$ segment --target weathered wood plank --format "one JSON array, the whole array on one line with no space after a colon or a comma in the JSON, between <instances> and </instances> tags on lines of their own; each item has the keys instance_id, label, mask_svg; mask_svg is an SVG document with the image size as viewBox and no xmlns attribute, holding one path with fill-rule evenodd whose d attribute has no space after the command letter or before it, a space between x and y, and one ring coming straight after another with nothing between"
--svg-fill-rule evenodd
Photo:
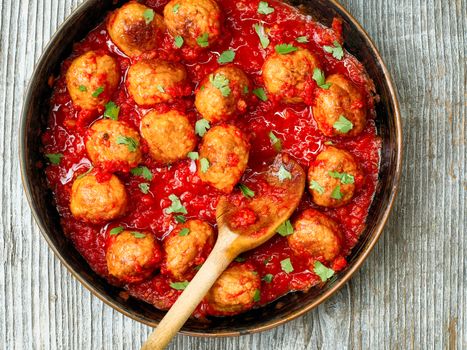
<instances>
[{"instance_id":1,"label":"weathered wood plank","mask_svg":"<svg viewBox=\"0 0 467 350\"><path fill-rule=\"evenodd\" d=\"M381 348L386 349L467 348L467 230L466 226L467 82L467 2L463 0L389 0L385 1L341 0L343 4L360 20L381 51L398 87L404 121L406 155L400 196L384 235L363 267L350 283L325 304L301 318L271 331L245 337L221 339L200 339L182 336L176 338L170 349L310 349ZM0 173L1 196L0 239L0 349L137 349L148 334L149 329L117 313L92 296L60 265L46 245L33 221L20 184L17 153L17 131L24 89L42 49L58 26L83 0L20 0L0 2L0 151L3 160Z\"/></svg>"}]
</instances>

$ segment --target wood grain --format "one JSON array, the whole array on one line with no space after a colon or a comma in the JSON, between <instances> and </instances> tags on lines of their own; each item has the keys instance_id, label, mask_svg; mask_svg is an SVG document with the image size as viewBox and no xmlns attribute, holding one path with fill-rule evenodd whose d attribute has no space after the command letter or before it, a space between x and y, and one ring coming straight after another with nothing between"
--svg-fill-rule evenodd
<instances>
[{"instance_id":1,"label":"wood grain","mask_svg":"<svg viewBox=\"0 0 467 350\"><path fill-rule=\"evenodd\" d=\"M236 338L206 339L178 336L170 348L175 349L347 349L467 349L467 229L466 225L467 179L466 173L467 135L467 0L388 0L384 1L342 0L343 5L362 23L378 46L398 87L404 123L405 164L400 196L384 235L363 267L343 289L326 303L303 317L269 332ZM42 49L56 29L82 0L0 0L0 151L3 160L0 173L1 196L0 239L0 349L138 349L151 330L123 316L106 306L81 286L52 255L33 221L22 191L19 170L17 133L24 91Z\"/></svg>"}]
</instances>

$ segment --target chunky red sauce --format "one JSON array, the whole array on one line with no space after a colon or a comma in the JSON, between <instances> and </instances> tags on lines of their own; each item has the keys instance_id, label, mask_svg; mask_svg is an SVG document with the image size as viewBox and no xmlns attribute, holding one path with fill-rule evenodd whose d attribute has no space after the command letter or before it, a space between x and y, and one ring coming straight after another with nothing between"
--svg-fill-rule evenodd
<instances>
[{"instance_id":1,"label":"chunky red sauce","mask_svg":"<svg viewBox=\"0 0 467 350\"><path fill-rule=\"evenodd\" d=\"M185 48L176 50L171 36L166 32L162 45L152 55L184 63L195 91L202 79L218 67L217 58L226 49L236 50L235 64L246 72L255 87L262 87L261 68L265 58L277 44L294 42L294 45L306 47L320 59L326 74L341 73L348 77L364 92L370 110L368 123L362 134L351 139L327 139L318 130L312 116L311 108L304 104L286 105L271 99L264 103L254 96L246 113L234 122L249 135L251 146L249 165L243 178L247 179L253 170L276 154L268 135L271 130L282 140L283 150L295 158L306 170L328 140L353 154L360 165L364 177L357 194L350 204L337 209L319 209L331 217L340 225L345 237L345 254L349 253L356 243L364 227L367 214L374 195L378 177L380 140L376 134L371 80L367 78L364 68L354 57L348 54L339 62L321 48L341 39L341 24L336 20L331 30L301 15L294 9L277 1L269 0L276 12L267 16L257 14L258 0L218 0L226 18L221 41L211 49L200 54ZM177 194L188 211L187 218L199 218L215 226L215 209L221 194L209 185L203 183L193 169L194 163L188 159L169 167L156 165L146 151L143 162L155 175L148 194L143 194L138 187L142 179L127 173L117 173L125 184L131 201L128 216L105 225L91 225L75 219L69 209L70 193L73 180L91 167L84 144L86 128L100 116L75 109L66 88L65 74L73 58L90 50L104 50L118 59L123 77L119 89L111 98L121 109L119 119L139 130L140 118L149 110L138 107L127 93L124 78L131 62L129 58L123 56L111 41L105 29L105 24L101 24L81 42L75 45L72 56L63 63L60 76L55 80L48 130L43 134L44 153L60 153L64 155L59 165L48 165L46 172L50 187L54 193L64 232L95 271L118 286L118 281L108 276L104 248L108 230L113 227L123 226L137 230L153 232L161 241L176 224L173 215L165 215L162 210L170 205L169 194ZM264 245L244 255L245 260L254 266L260 277L270 274L275 275L271 283L261 282L261 300L257 305L265 304L291 291L307 289L319 283L319 279L288 246L286 238L278 235ZM144 282L123 286L132 295L162 308L168 308L181 292L171 288L167 277L159 272L154 277ZM161 104L155 108L162 110L174 108L184 112L195 122L197 118L192 95L170 104ZM266 51L262 49L252 25L261 21L270 29L271 43ZM145 0L146 4L160 13L168 0ZM286 274L282 269L280 262L289 257L295 271ZM298 211L315 206L306 192ZM346 266L344 257L335 260L333 268L338 271ZM310 43L298 44L294 38L307 35ZM202 317L208 310L204 303L198 308L197 315ZM108 169L98 169L99 176L106 177ZM239 221L252 221L252 217L246 213Z\"/></svg>"}]
</instances>

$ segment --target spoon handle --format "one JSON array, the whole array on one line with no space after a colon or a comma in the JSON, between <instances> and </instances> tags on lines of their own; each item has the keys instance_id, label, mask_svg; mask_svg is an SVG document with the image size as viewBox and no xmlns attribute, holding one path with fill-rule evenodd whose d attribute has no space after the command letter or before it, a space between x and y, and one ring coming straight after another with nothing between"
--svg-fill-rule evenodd
<instances>
[{"instance_id":1,"label":"spoon handle","mask_svg":"<svg viewBox=\"0 0 467 350\"><path fill-rule=\"evenodd\" d=\"M238 236L231 232L229 234L220 236L217 241L211 253L199 271L186 288L162 320L143 345L141 350L162 350L169 344L171 340L181 328L205 296L217 279L228 266L237 254L233 253L230 248L232 243Z\"/></svg>"}]
</instances>

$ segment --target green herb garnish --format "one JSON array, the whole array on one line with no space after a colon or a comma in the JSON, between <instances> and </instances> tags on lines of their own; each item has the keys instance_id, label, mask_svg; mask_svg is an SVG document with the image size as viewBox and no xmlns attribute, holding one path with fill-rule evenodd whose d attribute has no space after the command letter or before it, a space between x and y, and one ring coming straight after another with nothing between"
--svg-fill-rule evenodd
<instances>
[{"instance_id":1,"label":"green herb garnish","mask_svg":"<svg viewBox=\"0 0 467 350\"><path fill-rule=\"evenodd\" d=\"M104 87L100 86L102 87L99 87L93 92L92 97L96 98L100 96L104 91Z\"/></svg>"},{"instance_id":2,"label":"green herb garnish","mask_svg":"<svg viewBox=\"0 0 467 350\"><path fill-rule=\"evenodd\" d=\"M308 36L299 36L301 37L297 37L296 40L299 43L308 43L309 41Z\"/></svg>"},{"instance_id":3,"label":"green herb garnish","mask_svg":"<svg viewBox=\"0 0 467 350\"><path fill-rule=\"evenodd\" d=\"M152 22L154 20L155 14L154 10L150 9L146 9L143 14L146 24L148 24Z\"/></svg>"},{"instance_id":4,"label":"green herb garnish","mask_svg":"<svg viewBox=\"0 0 467 350\"><path fill-rule=\"evenodd\" d=\"M331 194L331 198L332 198L336 200L341 200L343 197L343 195L341 191L341 187L339 185L335 187Z\"/></svg>"},{"instance_id":5,"label":"green herb garnish","mask_svg":"<svg viewBox=\"0 0 467 350\"><path fill-rule=\"evenodd\" d=\"M322 282L325 282L335 274L335 271L325 266L320 262L319 261L315 261L314 266L314 273L319 276Z\"/></svg>"},{"instance_id":6,"label":"green herb garnish","mask_svg":"<svg viewBox=\"0 0 467 350\"><path fill-rule=\"evenodd\" d=\"M276 151L277 152L281 152L282 148L282 143L280 139L272 132L274 131L270 131L269 136L271 143Z\"/></svg>"},{"instance_id":7,"label":"green herb garnish","mask_svg":"<svg viewBox=\"0 0 467 350\"><path fill-rule=\"evenodd\" d=\"M293 234L294 233L294 229L290 221L291 220L288 220L286 221L280 225L276 232L282 236L285 237Z\"/></svg>"},{"instance_id":8,"label":"green herb garnish","mask_svg":"<svg viewBox=\"0 0 467 350\"><path fill-rule=\"evenodd\" d=\"M334 46L324 46L324 50L327 52L332 54L335 59L341 60L344 56L344 52L342 47L338 41L334 41Z\"/></svg>"},{"instance_id":9,"label":"green herb garnish","mask_svg":"<svg viewBox=\"0 0 467 350\"><path fill-rule=\"evenodd\" d=\"M149 181L151 181L153 178L152 172L145 166L140 166L135 168L134 167L131 171L131 174L136 176L140 176Z\"/></svg>"},{"instance_id":10,"label":"green herb garnish","mask_svg":"<svg viewBox=\"0 0 467 350\"><path fill-rule=\"evenodd\" d=\"M179 36L176 36L174 39L174 43L177 48L181 48L183 46L184 42L184 41L183 37Z\"/></svg>"},{"instance_id":11,"label":"green herb garnish","mask_svg":"<svg viewBox=\"0 0 467 350\"><path fill-rule=\"evenodd\" d=\"M267 274L261 279L267 283L271 283L272 279L273 281L274 276L271 274Z\"/></svg>"},{"instance_id":12,"label":"green herb garnish","mask_svg":"<svg viewBox=\"0 0 467 350\"><path fill-rule=\"evenodd\" d=\"M110 101L105 106L104 118L108 118L112 120L118 120L120 109L114 102Z\"/></svg>"},{"instance_id":13,"label":"green herb garnish","mask_svg":"<svg viewBox=\"0 0 467 350\"><path fill-rule=\"evenodd\" d=\"M257 12L260 14L267 15L268 15L274 12L275 11L274 8L270 7L268 3L264 1L260 1L259 4Z\"/></svg>"},{"instance_id":14,"label":"green herb garnish","mask_svg":"<svg viewBox=\"0 0 467 350\"><path fill-rule=\"evenodd\" d=\"M191 231L187 228L182 228L184 229L181 229L178 235L184 237L182 236L187 236L190 232Z\"/></svg>"},{"instance_id":15,"label":"green herb garnish","mask_svg":"<svg viewBox=\"0 0 467 350\"><path fill-rule=\"evenodd\" d=\"M278 54L285 55L294 52L298 50L298 48L290 44L281 44L275 46L275 50Z\"/></svg>"},{"instance_id":16,"label":"green herb garnish","mask_svg":"<svg viewBox=\"0 0 467 350\"><path fill-rule=\"evenodd\" d=\"M276 174L280 181L282 182L286 179L292 180L292 176L290 172L285 169L283 165L281 165L278 172Z\"/></svg>"},{"instance_id":17,"label":"green herb garnish","mask_svg":"<svg viewBox=\"0 0 467 350\"><path fill-rule=\"evenodd\" d=\"M175 221L178 223L186 223L187 220L185 216L181 215L176 215L175 217Z\"/></svg>"},{"instance_id":18,"label":"green herb garnish","mask_svg":"<svg viewBox=\"0 0 467 350\"><path fill-rule=\"evenodd\" d=\"M206 173L208 170L210 166L210 163L208 159L206 158L202 158L199 160L200 164L200 169L202 173Z\"/></svg>"},{"instance_id":19,"label":"green herb garnish","mask_svg":"<svg viewBox=\"0 0 467 350\"><path fill-rule=\"evenodd\" d=\"M342 184L353 184L355 181L354 176L350 174L346 173L340 173L336 171L329 171L328 173L331 177L336 179L340 179Z\"/></svg>"},{"instance_id":20,"label":"green herb garnish","mask_svg":"<svg viewBox=\"0 0 467 350\"><path fill-rule=\"evenodd\" d=\"M258 290L257 288L253 297L253 301L255 302L259 302L261 300L261 296L259 288Z\"/></svg>"},{"instance_id":21,"label":"green herb garnish","mask_svg":"<svg viewBox=\"0 0 467 350\"><path fill-rule=\"evenodd\" d=\"M62 157L63 159L63 154L59 153L55 153L57 154L45 154L45 155L52 164L56 165L60 164Z\"/></svg>"},{"instance_id":22,"label":"green herb garnish","mask_svg":"<svg viewBox=\"0 0 467 350\"><path fill-rule=\"evenodd\" d=\"M197 152L189 152L187 155L187 157L191 159L191 160L195 160L199 159L199 153Z\"/></svg>"},{"instance_id":23,"label":"green herb garnish","mask_svg":"<svg viewBox=\"0 0 467 350\"><path fill-rule=\"evenodd\" d=\"M229 63L234 61L236 54L233 50L226 50L219 56L218 61L219 64L224 64Z\"/></svg>"},{"instance_id":24,"label":"green herb garnish","mask_svg":"<svg viewBox=\"0 0 467 350\"><path fill-rule=\"evenodd\" d=\"M204 119L201 119L197 121L195 125L195 130L196 134L202 137L206 134L207 130L210 129L210 124L208 120Z\"/></svg>"},{"instance_id":25,"label":"green herb garnish","mask_svg":"<svg viewBox=\"0 0 467 350\"><path fill-rule=\"evenodd\" d=\"M290 258L286 258L288 259L285 259L280 262L282 270L288 274L289 273L293 272L294 270L293 266L291 262Z\"/></svg>"},{"instance_id":26,"label":"green herb garnish","mask_svg":"<svg viewBox=\"0 0 467 350\"><path fill-rule=\"evenodd\" d=\"M310 184L310 189L314 190L320 194L324 194L325 190L324 189L317 181L313 180L312 180Z\"/></svg>"},{"instance_id":27,"label":"green herb garnish","mask_svg":"<svg viewBox=\"0 0 467 350\"><path fill-rule=\"evenodd\" d=\"M253 191L244 184L240 183L242 184L239 184L239 187L243 195L247 198L253 198L255 196L255 192Z\"/></svg>"},{"instance_id":28,"label":"green herb garnish","mask_svg":"<svg viewBox=\"0 0 467 350\"><path fill-rule=\"evenodd\" d=\"M203 34L197 38L197 42L200 47L205 48L209 46L209 40L208 42L209 36L209 34L207 33L205 33Z\"/></svg>"},{"instance_id":29,"label":"green herb garnish","mask_svg":"<svg viewBox=\"0 0 467 350\"><path fill-rule=\"evenodd\" d=\"M131 233L134 237L138 239L145 238L146 236L145 234L138 232L131 232Z\"/></svg>"},{"instance_id":30,"label":"green herb garnish","mask_svg":"<svg viewBox=\"0 0 467 350\"><path fill-rule=\"evenodd\" d=\"M166 210L166 214L175 213L187 214L187 210L186 209L181 203L180 199L176 195L172 194L170 195L169 196L169 200L170 199L172 203L171 204Z\"/></svg>"},{"instance_id":31,"label":"green herb garnish","mask_svg":"<svg viewBox=\"0 0 467 350\"><path fill-rule=\"evenodd\" d=\"M117 137L116 142L117 144L122 145L126 145L129 151L132 152L136 152L137 149L139 145L139 143L134 139L133 138L120 135L120 136Z\"/></svg>"},{"instance_id":32,"label":"green herb garnish","mask_svg":"<svg viewBox=\"0 0 467 350\"><path fill-rule=\"evenodd\" d=\"M184 290L189 284L189 282L188 281L184 281L182 282L172 282L170 283L170 287L176 290Z\"/></svg>"},{"instance_id":33,"label":"green herb garnish","mask_svg":"<svg viewBox=\"0 0 467 350\"><path fill-rule=\"evenodd\" d=\"M258 36L260 40L261 46L265 49L269 46L270 42L270 41L263 25L261 24L254 24L253 26L255 31Z\"/></svg>"},{"instance_id":34,"label":"green herb garnish","mask_svg":"<svg viewBox=\"0 0 467 350\"><path fill-rule=\"evenodd\" d=\"M342 133L347 133L351 130L353 129L353 123L342 115L341 115L338 120L334 123L333 128Z\"/></svg>"},{"instance_id":35,"label":"green herb garnish","mask_svg":"<svg viewBox=\"0 0 467 350\"><path fill-rule=\"evenodd\" d=\"M231 89L229 85L230 84L230 80L226 78L226 76L222 74L218 73L214 75L212 73L209 77L210 83L219 90L224 97L228 97L231 93Z\"/></svg>"},{"instance_id":36,"label":"green herb garnish","mask_svg":"<svg viewBox=\"0 0 467 350\"><path fill-rule=\"evenodd\" d=\"M260 100L264 102L268 100L267 94L263 88L257 88L252 91L254 95L256 95Z\"/></svg>"},{"instance_id":37,"label":"green herb garnish","mask_svg":"<svg viewBox=\"0 0 467 350\"><path fill-rule=\"evenodd\" d=\"M330 88L332 84L330 83L326 83L325 75L323 71L321 69L317 68L315 68L313 74L313 78L319 87L326 90Z\"/></svg>"},{"instance_id":38,"label":"green herb garnish","mask_svg":"<svg viewBox=\"0 0 467 350\"><path fill-rule=\"evenodd\" d=\"M150 189L150 184L148 183L140 183L138 186L143 194L148 194Z\"/></svg>"},{"instance_id":39,"label":"green herb garnish","mask_svg":"<svg viewBox=\"0 0 467 350\"><path fill-rule=\"evenodd\" d=\"M116 227L110 230L110 235L117 235L124 231L124 228L121 226L117 227Z\"/></svg>"}]
</instances>

